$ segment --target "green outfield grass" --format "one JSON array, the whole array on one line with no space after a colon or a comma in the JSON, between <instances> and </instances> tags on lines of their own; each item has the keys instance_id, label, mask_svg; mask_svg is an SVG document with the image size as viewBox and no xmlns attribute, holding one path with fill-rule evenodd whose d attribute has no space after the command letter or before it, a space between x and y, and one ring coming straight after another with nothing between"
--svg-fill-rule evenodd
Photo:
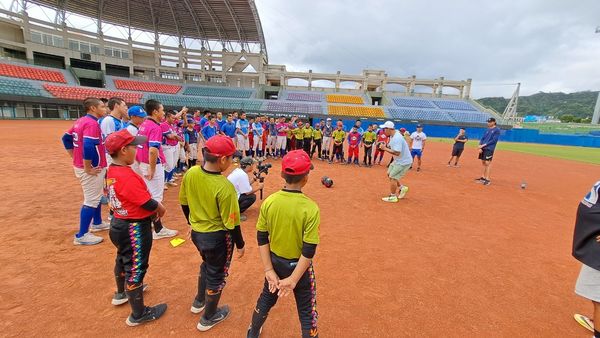
<instances>
[{"instance_id":1,"label":"green outfield grass","mask_svg":"<svg viewBox=\"0 0 600 338\"><path fill-rule=\"evenodd\" d=\"M497 149L531 154L535 155L583 162L595 164L600 164L600 149L598 148L580 147L525 143L503 142L501 140L498 144ZM451 139L443 138L429 138L434 141L451 144L455 141ZM473 147L477 147L477 141L469 141L466 146Z\"/></svg>"},{"instance_id":2,"label":"green outfield grass","mask_svg":"<svg viewBox=\"0 0 600 338\"><path fill-rule=\"evenodd\" d=\"M586 124L564 123L523 123L523 128L532 129L538 129L542 133L570 134L587 134L591 131L596 131L600 130L600 126L596 125Z\"/></svg>"}]
</instances>

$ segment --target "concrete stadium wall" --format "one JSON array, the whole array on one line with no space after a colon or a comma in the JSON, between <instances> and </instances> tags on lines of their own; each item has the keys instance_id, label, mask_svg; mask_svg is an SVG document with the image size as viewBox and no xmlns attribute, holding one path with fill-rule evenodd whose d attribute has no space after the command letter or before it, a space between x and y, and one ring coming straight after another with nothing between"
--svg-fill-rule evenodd
<instances>
[{"instance_id":1,"label":"concrete stadium wall","mask_svg":"<svg viewBox=\"0 0 600 338\"><path fill-rule=\"evenodd\" d=\"M570 146L593 147L600 148L600 136L586 135L547 134L542 134L536 129L512 129L510 130L501 130L500 141L514 142L546 144ZM458 134L459 126L430 125L423 124L424 132L430 137L454 138ZM467 127L466 130L469 139L473 140L480 139L485 132L486 128L480 127ZM404 128L411 132L416 130L416 123L406 123L396 122L395 124L397 129ZM368 120L362 120L362 125L365 130L368 124L373 123L382 124L382 121ZM354 124L355 120L344 120L344 124L345 130L349 130ZM314 123L320 121L320 119L314 119Z\"/></svg>"}]
</instances>

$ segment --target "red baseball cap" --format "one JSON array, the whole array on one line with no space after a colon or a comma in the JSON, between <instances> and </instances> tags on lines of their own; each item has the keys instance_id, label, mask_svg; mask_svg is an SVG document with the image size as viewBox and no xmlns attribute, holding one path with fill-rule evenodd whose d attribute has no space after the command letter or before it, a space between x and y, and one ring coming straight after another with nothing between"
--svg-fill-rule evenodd
<instances>
[{"instance_id":1,"label":"red baseball cap","mask_svg":"<svg viewBox=\"0 0 600 338\"><path fill-rule=\"evenodd\" d=\"M283 158L282 161L282 172L286 174L294 176L306 174L307 173L314 168L309 157L305 151L301 150L296 150L288 152Z\"/></svg>"},{"instance_id":2,"label":"red baseball cap","mask_svg":"<svg viewBox=\"0 0 600 338\"><path fill-rule=\"evenodd\" d=\"M212 137L206 142L205 147L206 151L212 155L219 157L225 156L226 157L234 155L236 152L236 148L231 138L223 135L217 135Z\"/></svg>"},{"instance_id":3,"label":"red baseball cap","mask_svg":"<svg viewBox=\"0 0 600 338\"><path fill-rule=\"evenodd\" d=\"M144 136L133 136L127 129L123 129L110 135L105 139L104 145L108 153L112 154L116 153L126 146L131 145L140 145L146 143L148 137Z\"/></svg>"}]
</instances>

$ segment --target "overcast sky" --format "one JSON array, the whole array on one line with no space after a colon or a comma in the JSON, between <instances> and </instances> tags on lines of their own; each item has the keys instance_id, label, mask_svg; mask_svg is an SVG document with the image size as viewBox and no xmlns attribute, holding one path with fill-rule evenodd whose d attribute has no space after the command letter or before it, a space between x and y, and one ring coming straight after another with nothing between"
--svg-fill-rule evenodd
<instances>
[{"instance_id":1,"label":"overcast sky","mask_svg":"<svg viewBox=\"0 0 600 338\"><path fill-rule=\"evenodd\" d=\"M270 64L285 64L291 70L334 73L339 70L349 74L358 74L364 69L384 69L391 76L416 76L420 78L474 79L472 95L476 98L487 96L511 96L515 86L511 83L522 82L521 96L541 92L600 90L600 34L595 34L596 26L600 26L600 0L524 0L520 1L480 0L443 1L375 0L368 1L350 0L256 0L266 39Z\"/></svg>"}]
</instances>

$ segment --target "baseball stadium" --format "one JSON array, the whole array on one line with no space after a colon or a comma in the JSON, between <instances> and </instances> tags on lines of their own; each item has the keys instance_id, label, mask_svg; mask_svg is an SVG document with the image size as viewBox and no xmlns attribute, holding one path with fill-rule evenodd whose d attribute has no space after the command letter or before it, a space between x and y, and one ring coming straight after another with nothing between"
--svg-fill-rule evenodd
<instances>
[{"instance_id":1,"label":"baseball stadium","mask_svg":"<svg viewBox=\"0 0 600 338\"><path fill-rule=\"evenodd\" d=\"M2 336L11 337L162 337L166 336L259 337L589 337L599 319L600 293L600 262L590 257L600 235L597 199L599 192L598 176L600 139L592 124L587 134L529 127L517 113L520 83L502 113L472 99L473 79L426 78L388 73L380 69L365 69L359 74L287 70L286 65L271 64L259 11L254 0L1 0L0 5L0 139L6 203L0 206L3 228L1 239Z\"/></svg>"}]
</instances>

